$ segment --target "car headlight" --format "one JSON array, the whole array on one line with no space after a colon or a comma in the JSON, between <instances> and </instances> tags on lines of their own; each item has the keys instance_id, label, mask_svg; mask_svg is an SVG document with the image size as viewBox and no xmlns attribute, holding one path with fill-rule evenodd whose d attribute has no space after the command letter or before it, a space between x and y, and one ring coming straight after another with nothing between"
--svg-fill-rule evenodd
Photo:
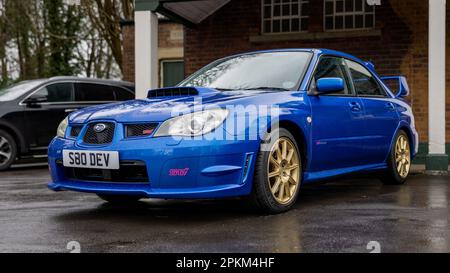
<instances>
[{"instance_id":1,"label":"car headlight","mask_svg":"<svg viewBox=\"0 0 450 273\"><path fill-rule=\"evenodd\" d=\"M59 125L57 131L57 136L63 138L65 137L65 133L68 126L69 120L68 122L68 118L65 118Z\"/></svg>"},{"instance_id":2,"label":"car headlight","mask_svg":"<svg viewBox=\"0 0 450 273\"><path fill-rule=\"evenodd\" d=\"M211 110L206 110L189 114L187 114L177 117L168 120L163 123L155 134L155 137L170 136L186 136L190 137L203 135L211 132L221 125L225 120L228 117L229 111L225 109L213 109Z\"/></svg>"}]
</instances>

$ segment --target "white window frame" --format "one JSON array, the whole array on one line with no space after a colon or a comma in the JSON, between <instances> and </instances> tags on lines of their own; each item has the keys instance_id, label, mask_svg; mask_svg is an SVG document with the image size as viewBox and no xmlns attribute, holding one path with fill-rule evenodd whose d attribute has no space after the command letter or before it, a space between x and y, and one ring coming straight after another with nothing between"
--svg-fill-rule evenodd
<instances>
[{"instance_id":1,"label":"white window frame","mask_svg":"<svg viewBox=\"0 0 450 273\"><path fill-rule=\"evenodd\" d=\"M302 19L309 19L309 14L302 14L302 4L310 4L310 0L289 0L289 2L283 3L283 0L280 0L280 3L275 3L275 0L269 0L272 2L266 5L265 0L261 0L261 33L265 35L287 34L292 33L303 33L308 31L308 29L301 29L302 25ZM299 19L299 31L292 31L292 19ZM289 4L290 11L288 16L283 16L282 8L283 4ZM288 19L290 24L289 31L282 31L282 21ZM280 20L280 32L273 32L273 22ZM270 18L265 18L264 15L265 7L269 6L271 7L271 14ZM264 29L265 21L270 21L271 25L271 31L267 33ZM274 17L274 9L275 5L280 5L280 16ZM292 15L292 4L298 4L298 15Z\"/></svg>"},{"instance_id":2,"label":"white window frame","mask_svg":"<svg viewBox=\"0 0 450 273\"><path fill-rule=\"evenodd\" d=\"M366 4L366 0L353 0L353 11L349 12L345 11L345 0L324 0L323 5L323 30L328 32L339 31L344 31L363 30L374 29L376 22L376 9L373 5L373 11L369 12L365 11ZM345 17L349 15L353 16L353 27L349 28L345 26ZM363 15L363 28L356 28L356 15ZM336 29L336 16L343 16L343 29ZM333 2L333 12L331 16L326 14L326 2ZM366 27L366 22L365 15L373 15L373 21L371 27ZM344 8L344 12L336 12L336 2L343 1ZM327 29L326 24L326 20L329 16L333 18L333 29ZM356 4L355 6L356 1L362 1L362 11L356 11Z\"/></svg>"}]
</instances>

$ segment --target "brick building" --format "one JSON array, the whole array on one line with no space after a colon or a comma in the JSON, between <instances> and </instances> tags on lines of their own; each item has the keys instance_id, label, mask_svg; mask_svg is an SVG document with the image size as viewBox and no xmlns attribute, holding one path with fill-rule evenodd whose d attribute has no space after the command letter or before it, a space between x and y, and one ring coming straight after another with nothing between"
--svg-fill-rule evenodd
<instances>
[{"instance_id":1,"label":"brick building","mask_svg":"<svg viewBox=\"0 0 450 273\"><path fill-rule=\"evenodd\" d=\"M184 78L184 47L183 43L184 37L184 29L182 25L164 17L159 16L159 23L158 46L158 76L159 86L171 86L177 83ZM121 23L122 30L124 55L123 62L123 80L134 82L135 80L135 38L134 21L125 21Z\"/></svg>"},{"instance_id":2,"label":"brick building","mask_svg":"<svg viewBox=\"0 0 450 273\"><path fill-rule=\"evenodd\" d=\"M419 162L424 162L425 154L440 154L445 160L449 145L443 143L450 143L450 121L447 110L450 106L445 89L450 89L450 77L449 73L450 59L444 63L449 35L445 40L445 32L450 32L449 19L445 29L445 16L449 14L450 8L443 0L241 0L213 0L191 1L153 0L136 0L137 14L141 15L141 30L145 34L150 29L155 28L155 12L163 14L185 25L184 59L186 76L214 60L232 54L257 50L279 48L328 48L347 52L374 63L380 75L406 75L412 92L409 99L413 107L416 118L416 126L420 134L421 141ZM137 75L137 88L151 87L155 84L144 80ZM147 67L147 71L154 71L155 63L145 62L145 57L139 67ZM135 47L139 55L154 51L150 45L142 48ZM436 87L432 93L428 92L430 86ZM431 62L429 52L434 55ZM439 26L432 28L428 25ZM430 35L435 38L429 40ZM433 73L431 78L429 71Z\"/></svg>"}]
</instances>

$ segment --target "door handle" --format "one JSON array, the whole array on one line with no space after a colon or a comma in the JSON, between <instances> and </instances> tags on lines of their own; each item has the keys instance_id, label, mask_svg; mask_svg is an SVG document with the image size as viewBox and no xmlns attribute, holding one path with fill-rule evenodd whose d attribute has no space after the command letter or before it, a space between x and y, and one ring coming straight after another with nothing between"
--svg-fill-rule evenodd
<instances>
[{"instance_id":1,"label":"door handle","mask_svg":"<svg viewBox=\"0 0 450 273\"><path fill-rule=\"evenodd\" d=\"M357 102L350 102L349 105L352 112L357 112L361 111L361 105Z\"/></svg>"},{"instance_id":2,"label":"door handle","mask_svg":"<svg viewBox=\"0 0 450 273\"><path fill-rule=\"evenodd\" d=\"M79 109L66 109L65 111L66 113L70 113L78 110Z\"/></svg>"},{"instance_id":3,"label":"door handle","mask_svg":"<svg viewBox=\"0 0 450 273\"><path fill-rule=\"evenodd\" d=\"M386 103L385 107L389 110L395 110L395 105L391 102L387 102L389 103Z\"/></svg>"}]
</instances>

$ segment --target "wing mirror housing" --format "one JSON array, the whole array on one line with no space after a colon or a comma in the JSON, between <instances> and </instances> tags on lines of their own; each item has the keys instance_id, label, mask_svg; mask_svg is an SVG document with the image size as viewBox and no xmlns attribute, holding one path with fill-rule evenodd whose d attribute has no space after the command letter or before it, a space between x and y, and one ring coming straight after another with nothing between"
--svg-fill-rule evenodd
<instances>
[{"instance_id":1,"label":"wing mirror housing","mask_svg":"<svg viewBox=\"0 0 450 273\"><path fill-rule=\"evenodd\" d=\"M381 79L391 90L394 94L396 98L406 97L410 95L410 90L405 76L389 76L387 77L381 77Z\"/></svg>"},{"instance_id":2,"label":"wing mirror housing","mask_svg":"<svg viewBox=\"0 0 450 273\"><path fill-rule=\"evenodd\" d=\"M27 98L24 102L25 103L27 107L32 108L39 108L42 106L39 104L47 101L47 99L43 97L42 98L36 97L38 98L29 97L31 98Z\"/></svg>"},{"instance_id":3,"label":"wing mirror housing","mask_svg":"<svg viewBox=\"0 0 450 273\"><path fill-rule=\"evenodd\" d=\"M340 78L333 78L329 77L331 78L322 78L316 81L316 90L315 95L325 94L336 93L341 91L345 89L344 80Z\"/></svg>"}]
</instances>

